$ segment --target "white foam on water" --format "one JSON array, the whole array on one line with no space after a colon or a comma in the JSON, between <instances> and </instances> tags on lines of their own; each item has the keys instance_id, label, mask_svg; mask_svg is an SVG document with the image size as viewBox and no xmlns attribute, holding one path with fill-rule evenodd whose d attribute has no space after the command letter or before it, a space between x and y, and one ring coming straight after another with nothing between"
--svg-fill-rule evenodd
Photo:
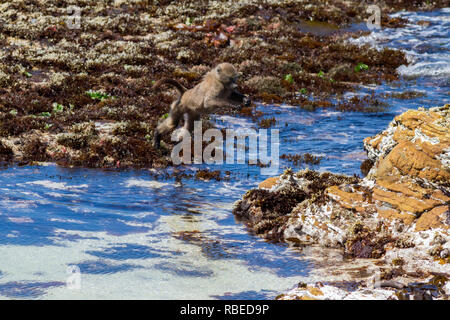
<instances>
[{"instance_id":1,"label":"white foam on water","mask_svg":"<svg viewBox=\"0 0 450 320\"><path fill-rule=\"evenodd\" d=\"M290 139L293 139L297 141L303 140L309 137L306 136L308 135L298 134L298 135Z\"/></svg>"},{"instance_id":2,"label":"white foam on water","mask_svg":"<svg viewBox=\"0 0 450 320\"><path fill-rule=\"evenodd\" d=\"M449 62L444 62L438 61L440 62L422 62L408 66L400 66L397 70L399 73L407 78L411 78L411 79L419 77L450 77L450 66Z\"/></svg>"},{"instance_id":3,"label":"white foam on water","mask_svg":"<svg viewBox=\"0 0 450 320\"><path fill-rule=\"evenodd\" d=\"M5 208L12 209L21 209L23 213L25 210L37 207L37 201L29 200L15 200L8 199L4 200L0 200L0 206Z\"/></svg>"},{"instance_id":4,"label":"white foam on water","mask_svg":"<svg viewBox=\"0 0 450 320\"><path fill-rule=\"evenodd\" d=\"M216 125L217 128L232 128L236 129L243 128L250 128L254 127L254 123L248 119L235 117L226 115L221 115L216 118L216 119L224 122L226 125L218 123Z\"/></svg>"},{"instance_id":5,"label":"white foam on water","mask_svg":"<svg viewBox=\"0 0 450 320\"><path fill-rule=\"evenodd\" d=\"M127 188L134 187L138 187L156 189L160 189L173 184L161 182L153 180L145 180L141 179L131 178L132 179L128 179L125 183Z\"/></svg>"},{"instance_id":6,"label":"white foam on water","mask_svg":"<svg viewBox=\"0 0 450 320\"><path fill-rule=\"evenodd\" d=\"M29 185L37 185L42 186L49 189L60 190L75 190L88 188L88 184L76 185L68 185L64 182L55 182L48 180L41 180L39 181L33 181L24 183L24 184Z\"/></svg>"},{"instance_id":7,"label":"white foam on water","mask_svg":"<svg viewBox=\"0 0 450 320\"><path fill-rule=\"evenodd\" d=\"M407 54L407 58L410 64L401 66L397 69L398 73L408 79L420 77L426 77L446 79L450 78L450 43L448 40L450 25L450 8L443 9L430 12L401 12L391 15L393 17L400 17L408 19L408 24L402 28L383 28L379 30L375 30L368 35L355 39L348 39L349 42L361 45L365 44L369 44L377 49L381 49L386 46L402 49ZM427 21L431 24L419 24L418 21Z\"/></svg>"},{"instance_id":8,"label":"white foam on water","mask_svg":"<svg viewBox=\"0 0 450 320\"><path fill-rule=\"evenodd\" d=\"M35 221L28 217L8 217L8 220L14 223L32 223Z\"/></svg>"},{"instance_id":9,"label":"white foam on water","mask_svg":"<svg viewBox=\"0 0 450 320\"><path fill-rule=\"evenodd\" d=\"M62 198L67 196L61 193L53 192L47 192L46 195L58 198Z\"/></svg>"},{"instance_id":10,"label":"white foam on water","mask_svg":"<svg viewBox=\"0 0 450 320\"><path fill-rule=\"evenodd\" d=\"M81 224L86 224L86 222L74 219L70 219L56 218L50 218L49 221L56 222L70 223Z\"/></svg>"},{"instance_id":11,"label":"white foam on water","mask_svg":"<svg viewBox=\"0 0 450 320\"><path fill-rule=\"evenodd\" d=\"M140 219L150 216L156 216L157 214L153 212L140 212L136 214L133 215L137 218L141 218Z\"/></svg>"},{"instance_id":12,"label":"white foam on water","mask_svg":"<svg viewBox=\"0 0 450 320\"><path fill-rule=\"evenodd\" d=\"M11 231L13 232L7 234L6 237L11 238L15 238L19 237L20 233L19 232L14 230L15 231Z\"/></svg>"},{"instance_id":13,"label":"white foam on water","mask_svg":"<svg viewBox=\"0 0 450 320\"><path fill-rule=\"evenodd\" d=\"M331 111L326 110L322 111L319 115L322 117L328 117L337 116L341 114L342 114L342 112L336 111Z\"/></svg>"}]
</instances>

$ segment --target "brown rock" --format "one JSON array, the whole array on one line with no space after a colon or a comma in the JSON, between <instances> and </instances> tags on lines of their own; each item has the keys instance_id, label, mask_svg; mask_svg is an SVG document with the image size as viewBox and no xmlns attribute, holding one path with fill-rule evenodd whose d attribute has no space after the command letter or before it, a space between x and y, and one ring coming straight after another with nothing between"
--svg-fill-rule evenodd
<instances>
[{"instance_id":1,"label":"brown rock","mask_svg":"<svg viewBox=\"0 0 450 320\"><path fill-rule=\"evenodd\" d=\"M409 225L413 223L416 217L415 215L409 213L401 212L398 211L393 209L388 209L384 210L382 209L378 209L379 216L386 219L392 220L397 219L402 220L405 224Z\"/></svg>"},{"instance_id":2,"label":"brown rock","mask_svg":"<svg viewBox=\"0 0 450 320\"><path fill-rule=\"evenodd\" d=\"M411 197L420 198L424 197L430 190L423 188L409 180L402 182L393 182L386 180L380 179L376 181L376 184L384 188L394 192L399 192Z\"/></svg>"},{"instance_id":3,"label":"brown rock","mask_svg":"<svg viewBox=\"0 0 450 320\"><path fill-rule=\"evenodd\" d=\"M435 206L440 204L440 202L436 200L430 199L419 199L407 196L401 193L397 193L383 190L377 187L373 188L373 198L374 200L386 203L402 212L409 212L417 215L427 210L431 209Z\"/></svg>"},{"instance_id":4,"label":"brown rock","mask_svg":"<svg viewBox=\"0 0 450 320\"><path fill-rule=\"evenodd\" d=\"M364 180L305 170L297 173L285 172L283 178L272 177L260 183L259 188L246 193L243 200L236 205L233 213L248 220L247 225L251 227L256 234L262 234L268 239L284 240L288 238L290 242L305 244L313 243L328 247L344 247L344 256L359 258L381 258L387 250L397 250L414 247L428 254L431 244L421 242L417 231L436 229L447 238L450 225L450 190L449 186L450 174L447 151L450 147L450 125L448 120L450 113L450 104L430 111L410 110L395 118L388 129L377 135L363 140L373 166ZM312 287L306 289L306 296L318 297L320 290ZM277 185L276 191L269 191L274 185Z\"/></svg>"},{"instance_id":5,"label":"brown rock","mask_svg":"<svg viewBox=\"0 0 450 320\"><path fill-rule=\"evenodd\" d=\"M304 301L311 300L319 300L319 299L311 297L307 295L302 295L304 296L300 296L299 299L300 300L306 300Z\"/></svg>"},{"instance_id":6,"label":"brown rock","mask_svg":"<svg viewBox=\"0 0 450 320\"><path fill-rule=\"evenodd\" d=\"M265 180L258 185L258 188L263 189L269 189L273 186L278 182L278 177L270 177Z\"/></svg>"},{"instance_id":7,"label":"brown rock","mask_svg":"<svg viewBox=\"0 0 450 320\"><path fill-rule=\"evenodd\" d=\"M441 190L435 190L432 194L432 198L438 199L444 203L449 203L450 201L450 197L446 196Z\"/></svg>"},{"instance_id":8,"label":"brown rock","mask_svg":"<svg viewBox=\"0 0 450 320\"><path fill-rule=\"evenodd\" d=\"M364 199L363 200L363 195L358 193L352 192L346 192L342 190L337 186L332 186L328 188L327 187L326 194L330 196L335 200L339 199L339 201L344 207L349 208L354 208L356 203L361 203Z\"/></svg>"},{"instance_id":9,"label":"brown rock","mask_svg":"<svg viewBox=\"0 0 450 320\"><path fill-rule=\"evenodd\" d=\"M417 221L419 229L441 227L443 219L438 214L448 205L450 198L444 189L449 189L446 185L450 179L450 172L448 166L440 160L441 156L450 146L450 125L448 119L449 104L443 107L432 109L434 111L418 110L409 110L395 118L389 129L373 137L365 138L364 143L372 158L375 162L373 171L368 179L375 179L375 183L369 192L354 192L355 188L345 188L337 186L328 187L326 194L343 208L355 210L360 213L375 210L381 218L389 220L402 220L405 224L410 225ZM442 190L426 183L421 183L416 178L442 185Z\"/></svg>"},{"instance_id":10,"label":"brown rock","mask_svg":"<svg viewBox=\"0 0 450 320\"><path fill-rule=\"evenodd\" d=\"M435 228L449 229L449 225L446 223L447 215L450 209L448 205L443 205L445 206L440 206L422 214L420 218L417 221L415 228L416 231L421 231L430 229Z\"/></svg>"},{"instance_id":11,"label":"brown rock","mask_svg":"<svg viewBox=\"0 0 450 320\"><path fill-rule=\"evenodd\" d=\"M442 182L450 180L450 174L443 166L440 161L433 158L428 155L416 145L409 141L403 141L393 148L391 152L385 157L380 160L378 164L378 169L375 178L391 180L398 180L399 176L407 175L411 177L417 177L426 179L433 182Z\"/></svg>"},{"instance_id":12,"label":"brown rock","mask_svg":"<svg viewBox=\"0 0 450 320\"><path fill-rule=\"evenodd\" d=\"M308 292L314 296L322 296L324 295L322 291L318 288L309 286L307 288Z\"/></svg>"}]
</instances>

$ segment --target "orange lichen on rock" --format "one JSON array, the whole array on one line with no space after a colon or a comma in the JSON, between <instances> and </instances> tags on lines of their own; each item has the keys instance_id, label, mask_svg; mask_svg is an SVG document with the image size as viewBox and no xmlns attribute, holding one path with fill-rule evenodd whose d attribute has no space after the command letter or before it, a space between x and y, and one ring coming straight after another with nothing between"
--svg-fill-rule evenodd
<instances>
[{"instance_id":1,"label":"orange lichen on rock","mask_svg":"<svg viewBox=\"0 0 450 320\"><path fill-rule=\"evenodd\" d=\"M405 182L393 182L386 180L380 179L376 181L377 185L381 186L381 187L390 191L403 193L404 194L413 197L419 198L423 197L428 194L429 190L423 188L418 185L413 183L409 180Z\"/></svg>"},{"instance_id":2,"label":"orange lichen on rock","mask_svg":"<svg viewBox=\"0 0 450 320\"><path fill-rule=\"evenodd\" d=\"M359 193L349 192L342 191L338 186L332 186L328 188L327 187L326 193L331 196L337 196L340 198L341 202L345 203L351 206L353 204L356 202L361 202L364 200L362 194Z\"/></svg>"},{"instance_id":3,"label":"orange lichen on rock","mask_svg":"<svg viewBox=\"0 0 450 320\"><path fill-rule=\"evenodd\" d=\"M450 254L450 151L449 128L450 104L439 108L411 110L395 118L387 129L375 136L363 140L371 165L365 178L340 176L327 172L320 173L310 170L303 170L296 173L289 169L279 176L267 179L237 202L233 211L254 233L276 241L284 241L296 247L319 246L319 250L326 248L342 248L343 258L377 259L375 266L382 271L381 280L387 280L382 299L398 298L403 296L390 289L389 282L402 290L415 290L417 283L424 281L424 277L435 272L447 272ZM341 294L338 288L331 288L321 282L314 285L302 284L279 299L323 299ZM403 284L404 278L412 278L412 289ZM367 285L361 285L361 294L366 295ZM341 298L351 296L343 290ZM352 259L349 264L357 261Z\"/></svg>"}]
</instances>

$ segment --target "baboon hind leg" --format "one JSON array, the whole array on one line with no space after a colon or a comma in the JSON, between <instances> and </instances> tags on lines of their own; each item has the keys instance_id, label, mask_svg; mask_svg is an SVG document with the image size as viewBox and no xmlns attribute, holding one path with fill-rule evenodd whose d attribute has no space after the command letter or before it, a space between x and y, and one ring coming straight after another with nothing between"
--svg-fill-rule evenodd
<instances>
[{"instance_id":1,"label":"baboon hind leg","mask_svg":"<svg viewBox=\"0 0 450 320\"><path fill-rule=\"evenodd\" d=\"M158 125L154 132L153 142L153 146L156 148L160 148L160 141L162 136L177 127L183 115L182 111L181 113L175 105L174 107L172 107L168 117L163 122Z\"/></svg>"},{"instance_id":2,"label":"baboon hind leg","mask_svg":"<svg viewBox=\"0 0 450 320\"><path fill-rule=\"evenodd\" d=\"M192 132L194 129L194 122L200 120L200 115L196 113L188 113L184 128L189 132Z\"/></svg>"}]
</instances>

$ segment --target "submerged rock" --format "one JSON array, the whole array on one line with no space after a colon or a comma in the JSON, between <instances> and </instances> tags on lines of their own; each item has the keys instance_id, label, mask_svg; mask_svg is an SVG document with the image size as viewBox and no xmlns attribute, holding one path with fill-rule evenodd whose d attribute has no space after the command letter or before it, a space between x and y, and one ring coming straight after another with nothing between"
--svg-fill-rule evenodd
<instances>
[{"instance_id":1,"label":"submerged rock","mask_svg":"<svg viewBox=\"0 0 450 320\"><path fill-rule=\"evenodd\" d=\"M297 246L317 244L322 246L342 249L345 258L361 258L384 259L381 265L392 265L401 267L383 275L389 279L399 277L407 272L419 274L421 283L434 272L443 272L447 279L450 272L449 258L450 242L450 184L449 156L450 150L450 124L449 120L450 104L439 108L410 110L396 117L382 133L364 140L364 146L373 165L364 179L333 174L328 172L320 173L308 170L304 170L297 173L287 170L279 177L267 179L256 188L246 193L243 198L235 203L234 214L248 226L251 231L269 240L284 241ZM383 289L367 294L373 298L401 298L392 291ZM334 290L329 297L344 298ZM444 297L443 290L435 290L437 296ZM417 295L417 289L402 294ZM428 293L421 296L436 298ZM356 298L365 298L359 294Z\"/></svg>"}]
</instances>

